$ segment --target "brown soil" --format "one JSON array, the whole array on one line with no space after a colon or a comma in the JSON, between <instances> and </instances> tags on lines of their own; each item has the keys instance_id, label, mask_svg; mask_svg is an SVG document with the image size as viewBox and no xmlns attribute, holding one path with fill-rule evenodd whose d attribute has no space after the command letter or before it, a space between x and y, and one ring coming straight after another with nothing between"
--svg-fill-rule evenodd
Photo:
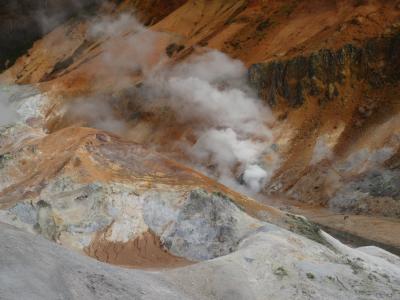
<instances>
[{"instance_id":1,"label":"brown soil","mask_svg":"<svg viewBox=\"0 0 400 300\"><path fill-rule=\"evenodd\" d=\"M100 261L116 265L133 268L169 268L180 267L192 264L192 262L180 257L177 257L169 253L163 246L158 236L151 232L146 232L134 240L129 241L125 243L108 241L105 237L105 232L99 233L89 246L85 250L86 254Z\"/></svg>"}]
</instances>

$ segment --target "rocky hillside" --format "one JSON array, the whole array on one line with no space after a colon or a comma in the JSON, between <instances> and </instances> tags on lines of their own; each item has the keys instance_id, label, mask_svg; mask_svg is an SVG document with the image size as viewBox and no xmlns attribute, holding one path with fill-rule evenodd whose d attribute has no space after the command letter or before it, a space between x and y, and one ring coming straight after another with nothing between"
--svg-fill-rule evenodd
<instances>
[{"instance_id":1,"label":"rocky hillside","mask_svg":"<svg viewBox=\"0 0 400 300\"><path fill-rule=\"evenodd\" d=\"M397 256L378 247L400 254L400 116L400 2L379 0L269 1L207 1L203 0L149 1L117 1L22 1L17 5L8 4L2 11L5 34L0 34L0 65L4 66L0 79L0 239L7 241L1 248L0 295L4 299L37 298L95 298L248 299L283 298L316 299L394 299L400 297L400 269ZM45 240L52 241L79 253L70 252ZM61 268L68 268L61 277L53 272ZM29 277L37 278L38 286L29 284ZM18 270L23 267L28 271L18 279ZM321 230L319 226L341 240L345 245ZM37 251L39 256L32 257L29 251Z\"/></svg>"},{"instance_id":2,"label":"rocky hillside","mask_svg":"<svg viewBox=\"0 0 400 300\"><path fill-rule=\"evenodd\" d=\"M0 42L2 46L0 53L0 72L13 65L16 59L27 52L32 46L34 42L52 30L72 17L89 12L101 3L106 1L98 0L73 1L59 0L52 1L42 0L23 0L21 1L10 1L3 3L0 12L1 21L0 22Z\"/></svg>"}]
</instances>

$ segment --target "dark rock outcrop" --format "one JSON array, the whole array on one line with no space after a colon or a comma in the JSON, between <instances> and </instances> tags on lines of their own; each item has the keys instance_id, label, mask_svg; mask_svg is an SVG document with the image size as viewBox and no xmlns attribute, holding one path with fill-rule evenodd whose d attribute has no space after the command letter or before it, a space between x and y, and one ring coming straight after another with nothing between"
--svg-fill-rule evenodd
<instances>
[{"instance_id":1,"label":"dark rock outcrop","mask_svg":"<svg viewBox=\"0 0 400 300\"><path fill-rule=\"evenodd\" d=\"M339 96L339 86L344 84L347 80L356 81L364 81L373 89L378 89L387 84L392 84L400 80L400 32L396 31L370 40L360 47L349 44L337 50L327 49L322 49L307 56L300 56L285 60L280 60L252 65L249 70L249 78L251 83L258 91L261 98L265 100L273 107L283 98L290 107L299 107L304 103L306 98L311 96L315 97L322 103L332 100Z\"/></svg>"}]
</instances>

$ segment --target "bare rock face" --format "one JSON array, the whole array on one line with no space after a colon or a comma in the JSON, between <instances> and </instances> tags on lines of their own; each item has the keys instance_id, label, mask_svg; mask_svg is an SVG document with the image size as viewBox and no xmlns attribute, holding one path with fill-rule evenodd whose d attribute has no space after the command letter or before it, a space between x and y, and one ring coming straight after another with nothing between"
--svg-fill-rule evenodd
<instances>
[{"instance_id":1,"label":"bare rock face","mask_svg":"<svg viewBox=\"0 0 400 300\"><path fill-rule=\"evenodd\" d=\"M174 218L170 219L166 218L165 211L172 211L170 200L169 201L158 199L158 202L164 203L164 207L151 204L149 197L144 211L145 218L151 229L160 235L163 242L168 249L176 255L185 257L192 260L205 260L226 255L236 250L239 243L244 237L256 227L262 224L255 219L251 218L243 213L230 199L222 194L209 194L202 190L196 190L189 193L186 203L175 214ZM154 218L155 211L160 217ZM164 195L158 195L160 199ZM156 226L151 226L157 222Z\"/></svg>"},{"instance_id":2,"label":"bare rock face","mask_svg":"<svg viewBox=\"0 0 400 300\"><path fill-rule=\"evenodd\" d=\"M362 48L349 44L338 50L324 49L306 56L300 56L287 60L279 60L266 63L252 65L249 70L249 79L259 92L261 97L272 106L276 106L279 101L286 101L289 106L295 108L302 105L311 97L316 97L320 105L333 100L339 101L343 95L340 91L342 86L350 82L354 83L364 81L373 89L379 89L386 85L396 84L400 79L399 66L400 62L397 54L400 50L400 33L395 31L387 36L372 39L366 42Z\"/></svg>"}]
</instances>

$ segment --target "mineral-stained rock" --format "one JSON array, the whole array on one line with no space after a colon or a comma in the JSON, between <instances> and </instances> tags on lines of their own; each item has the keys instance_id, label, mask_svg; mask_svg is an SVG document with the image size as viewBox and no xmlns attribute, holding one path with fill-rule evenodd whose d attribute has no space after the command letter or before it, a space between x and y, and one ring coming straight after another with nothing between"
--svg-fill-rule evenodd
<instances>
[{"instance_id":1,"label":"mineral-stained rock","mask_svg":"<svg viewBox=\"0 0 400 300\"><path fill-rule=\"evenodd\" d=\"M400 33L396 32L386 36L374 38L366 42L363 48L349 44L337 50L322 49L307 56L299 56L286 60L280 60L255 64L250 67L249 72L250 81L259 92L260 96L272 106L277 105L278 99L282 99L295 108L304 104L306 98L312 96L317 97L321 103L335 99L339 97L338 87L348 82L366 81L372 89L378 89L387 84L396 84L400 79L399 67L400 63L399 56L394 53L400 53Z\"/></svg>"},{"instance_id":2,"label":"mineral-stained rock","mask_svg":"<svg viewBox=\"0 0 400 300\"><path fill-rule=\"evenodd\" d=\"M189 193L187 200L180 209L171 219L166 218L165 207L149 204L150 199L147 200L144 212L146 221L150 228L160 235L162 240L167 248L174 254L194 260L204 260L226 255L236 250L239 243L248 233L261 224L258 220L252 218L245 214L236 206L232 200L222 194L209 194L201 190L196 190ZM158 201L170 208L166 210L172 210L171 204L158 198L151 201ZM157 215L164 215L162 224L160 224L160 218L154 218L155 211ZM152 225L155 222L159 223L153 229ZM162 198L162 193L157 197Z\"/></svg>"},{"instance_id":3,"label":"mineral-stained rock","mask_svg":"<svg viewBox=\"0 0 400 300\"><path fill-rule=\"evenodd\" d=\"M343 211L366 214L372 213L387 216L398 216L398 201L386 193L384 197L373 191L365 193L356 190L356 186L352 183L355 175L380 169L386 174L393 173L384 161L396 161L395 155L398 151L399 117L400 56L393 53L400 53L400 32L393 27L389 32L369 39L359 43L353 42L335 49L322 49L300 55L274 59L252 65L249 70L249 79L264 100L281 116L278 120L282 127L283 137L276 142L285 161L276 172L274 177L264 190L268 193L290 198L304 203L326 205L335 196L331 206ZM344 161L358 166L358 169L351 172L344 171L340 166ZM370 153L370 158L358 159L356 153ZM363 163L368 160L377 162L372 165ZM322 137L327 137L327 142L321 143ZM323 154L316 162L318 152ZM343 191L337 191L342 183ZM381 152L385 159L378 158Z\"/></svg>"},{"instance_id":4,"label":"mineral-stained rock","mask_svg":"<svg viewBox=\"0 0 400 300\"><path fill-rule=\"evenodd\" d=\"M0 188L0 220L42 235L77 250L88 250L96 257L96 250L101 251L107 243L125 248L151 230L161 241L163 248L175 255L191 260L205 260L225 255L235 251L240 241L263 222L267 221L304 234L310 225L305 222L298 222L293 217L234 192L199 173L134 143L128 142L108 133L88 128L68 128L48 135L28 136L19 143L14 143L8 150L12 158L0 171L2 180ZM317 230L313 235L305 235L319 242L324 242ZM25 130L23 126L14 130ZM99 243L99 233L102 237Z\"/></svg>"}]
</instances>

